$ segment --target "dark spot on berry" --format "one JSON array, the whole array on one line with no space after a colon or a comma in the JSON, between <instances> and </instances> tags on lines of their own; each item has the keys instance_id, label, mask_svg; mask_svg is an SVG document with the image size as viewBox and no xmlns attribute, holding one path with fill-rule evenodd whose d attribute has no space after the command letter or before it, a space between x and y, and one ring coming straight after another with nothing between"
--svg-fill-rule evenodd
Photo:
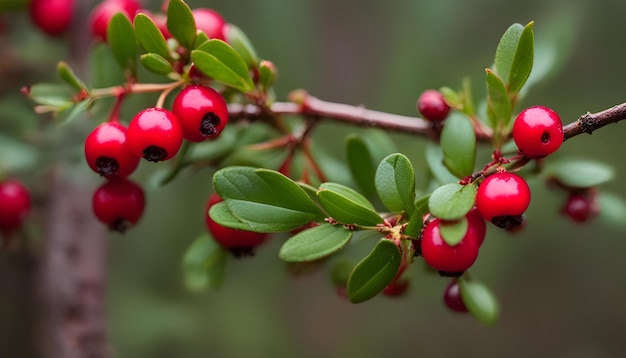
<instances>
[{"instance_id":1,"label":"dark spot on berry","mask_svg":"<svg viewBox=\"0 0 626 358\"><path fill-rule=\"evenodd\" d=\"M123 218L118 218L109 227L111 231L116 231L122 234L129 228L133 225L131 222Z\"/></svg>"},{"instance_id":2,"label":"dark spot on berry","mask_svg":"<svg viewBox=\"0 0 626 358\"><path fill-rule=\"evenodd\" d=\"M208 137L217 135L219 133L217 129L221 123L221 119L213 112L208 112L203 116L199 130L200 130L201 134Z\"/></svg>"},{"instance_id":3,"label":"dark spot on berry","mask_svg":"<svg viewBox=\"0 0 626 358\"><path fill-rule=\"evenodd\" d=\"M96 167L99 174L106 177L117 174L119 167L117 160L105 156L96 158Z\"/></svg>"},{"instance_id":4,"label":"dark spot on berry","mask_svg":"<svg viewBox=\"0 0 626 358\"><path fill-rule=\"evenodd\" d=\"M143 157L147 160L155 163L165 159L167 156L167 151L164 149L160 147L156 146L149 146L143 150Z\"/></svg>"},{"instance_id":5,"label":"dark spot on berry","mask_svg":"<svg viewBox=\"0 0 626 358\"><path fill-rule=\"evenodd\" d=\"M229 251L233 254L235 258L252 257L255 255L254 248L252 247L232 247L234 248L229 248Z\"/></svg>"},{"instance_id":6,"label":"dark spot on berry","mask_svg":"<svg viewBox=\"0 0 626 358\"><path fill-rule=\"evenodd\" d=\"M494 225L498 227L506 230L513 231L521 226L524 222L524 215L504 216L498 216L494 217L491 221Z\"/></svg>"},{"instance_id":7,"label":"dark spot on berry","mask_svg":"<svg viewBox=\"0 0 626 358\"><path fill-rule=\"evenodd\" d=\"M442 277L459 277L463 275L465 271L452 272L442 271L438 271L439 275Z\"/></svg>"},{"instance_id":8,"label":"dark spot on berry","mask_svg":"<svg viewBox=\"0 0 626 358\"><path fill-rule=\"evenodd\" d=\"M540 139L542 144L548 144L550 141L550 134L548 132L544 132L541 136L541 138Z\"/></svg>"}]
</instances>

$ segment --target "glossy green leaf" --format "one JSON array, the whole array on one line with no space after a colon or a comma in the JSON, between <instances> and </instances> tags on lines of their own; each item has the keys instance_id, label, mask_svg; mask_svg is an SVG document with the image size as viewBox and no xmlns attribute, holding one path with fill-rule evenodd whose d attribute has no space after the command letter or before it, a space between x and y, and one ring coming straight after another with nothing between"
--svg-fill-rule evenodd
<instances>
[{"instance_id":1,"label":"glossy green leaf","mask_svg":"<svg viewBox=\"0 0 626 358\"><path fill-rule=\"evenodd\" d=\"M119 64L126 74L135 78L137 69L137 41L134 28L128 17L122 13L118 13L113 16L108 25L107 30L107 39L117 63Z\"/></svg>"},{"instance_id":2,"label":"glossy green leaf","mask_svg":"<svg viewBox=\"0 0 626 358\"><path fill-rule=\"evenodd\" d=\"M468 185L463 185L455 183L442 185L431 193L429 200L429 209L431 214L443 220L456 220L462 218L469 212L474 205L477 190L476 186L472 184Z\"/></svg>"},{"instance_id":3,"label":"glossy green leaf","mask_svg":"<svg viewBox=\"0 0 626 358\"><path fill-rule=\"evenodd\" d=\"M428 205L430 194L427 194L417 199L414 204L415 209L411 215L407 226L404 231L404 234L411 237L416 238L418 237L423 227L423 218L429 211Z\"/></svg>"},{"instance_id":4,"label":"glossy green leaf","mask_svg":"<svg viewBox=\"0 0 626 358\"><path fill-rule=\"evenodd\" d=\"M54 121L58 124L65 124L70 123L74 120L82 117L93 103L94 102L88 99L77 103L74 103L66 107L62 108L57 114Z\"/></svg>"},{"instance_id":5,"label":"glossy green leaf","mask_svg":"<svg viewBox=\"0 0 626 358\"><path fill-rule=\"evenodd\" d=\"M58 84L38 83L29 87L28 97L36 103L48 106L63 108L72 105L73 90L64 84Z\"/></svg>"},{"instance_id":6,"label":"glossy green leaf","mask_svg":"<svg viewBox=\"0 0 626 358\"><path fill-rule=\"evenodd\" d=\"M493 72L487 68L486 73L486 77L488 97L488 108L487 112L489 119L490 125L494 130L494 141L498 146L511 119L512 111L512 105L505 85L501 79Z\"/></svg>"},{"instance_id":7,"label":"glossy green leaf","mask_svg":"<svg viewBox=\"0 0 626 358\"><path fill-rule=\"evenodd\" d=\"M25 172L34 169L37 164L38 158L38 153L34 147L4 134L0 133L0 172L10 173Z\"/></svg>"},{"instance_id":8,"label":"glossy green leaf","mask_svg":"<svg viewBox=\"0 0 626 358\"><path fill-rule=\"evenodd\" d=\"M220 287L222 283L224 271L229 253L224 249L214 240L205 233L195 240L189 247L184 255L182 265L184 282L188 290L196 292Z\"/></svg>"},{"instance_id":9,"label":"glossy green leaf","mask_svg":"<svg viewBox=\"0 0 626 358\"><path fill-rule=\"evenodd\" d=\"M463 178L472 174L475 166L476 148L476 137L473 126L469 119L464 115L454 111L446 120L441 134L440 143L443 153L445 166L455 175L459 178Z\"/></svg>"},{"instance_id":10,"label":"glossy green leaf","mask_svg":"<svg viewBox=\"0 0 626 358\"><path fill-rule=\"evenodd\" d=\"M165 38L159 29L149 17L142 13L138 13L134 19L134 25L137 38L139 42L146 52L156 54L165 59L170 59L171 57Z\"/></svg>"},{"instance_id":11,"label":"glossy green leaf","mask_svg":"<svg viewBox=\"0 0 626 358\"><path fill-rule=\"evenodd\" d=\"M405 211L409 215L413 212L415 196L415 175L413 167L409 159L402 154L396 153L388 156L380 162L375 175L375 184L377 192L382 202L389 210L397 212Z\"/></svg>"},{"instance_id":12,"label":"glossy green leaf","mask_svg":"<svg viewBox=\"0 0 626 358\"><path fill-rule=\"evenodd\" d=\"M461 278L459 284L461 296L464 303L468 310L476 320L485 325L493 325L498 321L499 315L499 305L496 298L487 286L479 282Z\"/></svg>"},{"instance_id":13,"label":"glossy green leaf","mask_svg":"<svg viewBox=\"0 0 626 358\"><path fill-rule=\"evenodd\" d=\"M68 84L78 91L82 90L86 91L88 90L85 84L74 72L71 68L66 62L60 61L57 66L57 70L60 77Z\"/></svg>"},{"instance_id":14,"label":"glossy green leaf","mask_svg":"<svg viewBox=\"0 0 626 358\"><path fill-rule=\"evenodd\" d=\"M374 178L376 170L376 167L368 147L365 141L362 137L356 135L352 135L347 138L346 143L347 162L354 180L365 195L369 196L375 193L375 189Z\"/></svg>"},{"instance_id":15,"label":"glossy green leaf","mask_svg":"<svg viewBox=\"0 0 626 358\"><path fill-rule=\"evenodd\" d=\"M430 172L439 184L444 184L457 182L459 178L452 174L444 164L444 158L442 148L438 145L432 142L428 142L426 145L425 154L427 164Z\"/></svg>"},{"instance_id":16,"label":"glossy green leaf","mask_svg":"<svg viewBox=\"0 0 626 358\"><path fill-rule=\"evenodd\" d=\"M194 46L193 48L195 49L199 47L206 42L210 40L210 38L203 32L199 32L196 37Z\"/></svg>"},{"instance_id":17,"label":"glossy green leaf","mask_svg":"<svg viewBox=\"0 0 626 358\"><path fill-rule=\"evenodd\" d=\"M326 223L303 231L288 239L281 247L279 253L279 257L283 260L289 262L300 262L316 260L332 254L340 250L349 242L352 237L352 231L346 230L342 225L331 225Z\"/></svg>"},{"instance_id":18,"label":"glossy green leaf","mask_svg":"<svg viewBox=\"0 0 626 358\"><path fill-rule=\"evenodd\" d=\"M343 224L355 224L365 226L374 226L383 222L383 220L368 200L359 193L348 187L339 184L327 182L322 184L317 193L317 197L323 208L329 216Z\"/></svg>"},{"instance_id":19,"label":"glossy green leaf","mask_svg":"<svg viewBox=\"0 0 626 358\"><path fill-rule=\"evenodd\" d=\"M353 303L359 303L371 299L379 293L388 285L393 281L399 269L402 259L402 254L400 250L393 241L382 238L369 255L359 262L352 272L347 283L347 291L349 300Z\"/></svg>"},{"instance_id":20,"label":"glossy green leaf","mask_svg":"<svg viewBox=\"0 0 626 358\"><path fill-rule=\"evenodd\" d=\"M217 81L246 93L250 92L255 89L247 66L239 54L225 42L217 39L213 39L204 43L192 52L191 56L194 63L201 72Z\"/></svg>"},{"instance_id":21,"label":"glossy green leaf","mask_svg":"<svg viewBox=\"0 0 626 358\"><path fill-rule=\"evenodd\" d=\"M316 219L316 215L311 213L278 206L269 204L233 199L229 199L225 201L230 211L236 218L249 226L251 231L264 233L281 232L287 232L298 228Z\"/></svg>"},{"instance_id":22,"label":"glossy green leaf","mask_svg":"<svg viewBox=\"0 0 626 358\"><path fill-rule=\"evenodd\" d=\"M439 227L440 233L443 239L448 245L453 246L459 244L467 232L468 226L468 222L466 218L462 218L454 221L441 221Z\"/></svg>"},{"instance_id":23,"label":"glossy green leaf","mask_svg":"<svg viewBox=\"0 0 626 358\"><path fill-rule=\"evenodd\" d=\"M239 54L248 67L252 68L256 67L259 61L255 50L246 34L237 26L233 24L227 24L226 37L227 43L231 45L234 50Z\"/></svg>"},{"instance_id":24,"label":"glossy green leaf","mask_svg":"<svg viewBox=\"0 0 626 358\"><path fill-rule=\"evenodd\" d=\"M220 202L213 205L209 210L208 215L217 223L223 226L235 229L248 231L252 231L254 229L249 224L245 223L240 220L230 211L226 202Z\"/></svg>"},{"instance_id":25,"label":"glossy green leaf","mask_svg":"<svg viewBox=\"0 0 626 358\"><path fill-rule=\"evenodd\" d=\"M520 35L512 62L508 82L508 88L510 93L513 94L518 93L524 85L529 77L533 67L534 55L534 37L533 28L534 22L531 22L525 26Z\"/></svg>"},{"instance_id":26,"label":"glossy green leaf","mask_svg":"<svg viewBox=\"0 0 626 358\"><path fill-rule=\"evenodd\" d=\"M615 174L614 169L607 164L590 160L575 160L571 159L550 163L545 170L546 175L557 180L564 185L574 188L591 188L605 183L614 178Z\"/></svg>"},{"instance_id":27,"label":"glossy green leaf","mask_svg":"<svg viewBox=\"0 0 626 358\"><path fill-rule=\"evenodd\" d=\"M143 66L148 70L154 73L159 74L165 75L171 73L173 70L171 63L164 58L159 55L155 53L148 53L140 56L140 60Z\"/></svg>"},{"instance_id":28,"label":"glossy green leaf","mask_svg":"<svg viewBox=\"0 0 626 358\"><path fill-rule=\"evenodd\" d=\"M503 82L508 83L520 37L524 29L522 25L516 22L507 29L501 38L496 51L495 62L495 68L496 72Z\"/></svg>"},{"instance_id":29,"label":"glossy green leaf","mask_svg":"<svg viewBox=\"0 0 626 358\"><path fill-rule=\"evenodd\" d=\"M188 5L183 0L170 0L167 12L167 28L171 35L184 47L188 49L193 48L197 34L196 33L196 26L192 11Z\"/></svg>"}]
</instances>

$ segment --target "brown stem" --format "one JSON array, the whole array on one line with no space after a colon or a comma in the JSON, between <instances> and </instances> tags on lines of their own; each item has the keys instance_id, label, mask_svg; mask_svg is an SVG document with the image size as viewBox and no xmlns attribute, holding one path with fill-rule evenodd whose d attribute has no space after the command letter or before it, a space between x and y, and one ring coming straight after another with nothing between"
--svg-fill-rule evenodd
<instances>
[{"instance_id":1,"label":"brown stem","mask_svg":"<svg viewBox=\"0 0 626 358\"><path fill-rule=\"evenodd\" d=\"M622 103L611 108L595 113L590 113L588 112L580 117L577 121L563 127L565 141L575 136L583 133L592 134L595 130L612 123L616 123L622 120L626 119L626 103Z\"/></svg>"}]
</instances>

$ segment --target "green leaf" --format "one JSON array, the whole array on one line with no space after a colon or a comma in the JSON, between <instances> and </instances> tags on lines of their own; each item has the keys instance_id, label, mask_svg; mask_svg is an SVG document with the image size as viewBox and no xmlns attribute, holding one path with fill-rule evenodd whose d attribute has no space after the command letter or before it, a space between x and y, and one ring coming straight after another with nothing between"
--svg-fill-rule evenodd
<instances>
[{"instance_id":1,"label":"green leaf","mask_svg":"<svg viewBox=\"0 0 626 358\"><path fill-rule=\"evenodd\" d=\"M165 59L171 59L170 53L165 38L159 29L147 15L140 13L134 17L134 23L136 35L139 42L147 53L154 53Z\"/></svg>"},{"instance_id":2,"label":"green leaf","mask_svg":"<svg viewBox=\"0 0 626 358\"><path fill-rule=\"evenodd\" d=\"M473 126L469 119L464 115L454 111L445 121L440 140L444 158L444 163L451 172L459 178L463 178L472 174L474 169L476 153L476 137Z\"/></svg>"},{"instance_id":3,"label":"green leaf","mask_svg":"<svg viewBox=\"0 0 626 358\"><path fill-rule=\"evenodd\" d=\"M71 122L76 119L80 118L89 108L93 104L92 100L87 99L77 103L74 103L69 106L65 107L58 112L55 118L55 122L58 124L66 124Z\"/></svg>"},{"instance_id":4,"label":"green leaf","mask_svg":"<svg viewBox=\"0 0 626 358\"><path fill-rule=\"evenodd\" d=\"M373 206L367 199L357 192L350 188L339 184L327 182L322 184L317 193L317 197L320 203L328 215L342 224L353 224L365 226L373 226L383 223L383 220L375 210Z\"/></svg>"},{"instance_id":5,"label":"green leaf","mask_svg":"<svg viewBox=\"0 0 626 358\"><path fill-rule=\"evenodd\" d=\"M199 47L206 42L210 40L210 38L203 32L199 32L196 37L195 43L193 48L195 49Z\"/></svg>"},{"instance_id":6,"label":"green leaf","mask_svg":"<svg viewBox=\"0 0 626 358\"><path fill-rule=\"evenodd\" d=\"M380 162L375 175L375 183L377 192L382 202L389 210L397 212L405 211L409 215L413 212L415 196L415 175L413 167L409 159L402 154L396 153L388 156Z\"/></svg>"},{"instance_id":7,"label":"green leaf","mask_svg":"<svg viewBox=\"0 0 626 358\"><path fill-rule=\"evenodd\" d=\"M306 212L282 207L268 204L241 200L233 199L229 199L225 201L230 211L236 218L249 226L251 231L263 233L282 232L290 231L298 228L316 219L316 215Z\"/></svg>"},{"instance_id":8,"label":"green leaf","mask_svg":"<svg viewBox=\"0 0 626 358\"><path fill-rule=\"evenodd\" d=\"M0 133L0 173L5 172L9 173L25 172L35 168L38 160L38 153L34 147L4 134Z\"/></svg>"},{"instance_id":9,"label":"green leaf","mask_svg":"<svg viewBox=\"0 0 626 358\"><path fill-rule=\"evenodd\" d=\"M472 184L468 185L463 185L455 183L442 185L431 193L429 200L429 209L431 214L443 220L456 220L462 218L469 212L474 205L477 190L476 186Z\"/></svg>"},{"instance_id":10,"label":"green leaf","mask_svg":"<svg viewBox=\"0 0 626 358\"><path fill-rule=\"evenodd\" d=\"M184 255L182 265L184 281L187 288L191 291L196 292L220 287L222 283L224 271L228 256L227 251L205 233L194 241L189 247Z\"/></svg>"},{"instance_id":11,"label":"green leaf","mask_svg":"<svg viewBox=\"0 0 626 358\"><path fill-rule=\"evenodd\" d=\"M496 298L486 285L476 281L462 278L459 281L461 297L468 310L476 320L485 325L492 325L497 322L499 315L499 305Z\"/></svg>"},{"instance_id":12,"label":"green leaf","mask_svg":"<svg viewBox=\"0 0 626 358\"><path fill-rule=\"evenodd\" d=\"M107 30L107 41L109 44L116 60L121 67L127 74L136 79L137 63L137 42L133 26L128 17L122 13L118 13L113 16L108 25Z\"/></svg>"},{"instance_id":13,"label":"green leaf","mask_svg":"<svg viewBox=\"0 0 626 358\"><path fill-rule=\"evenodd\" d=\"M493 72L487 68L486 73L486 77L488 97L488 114L490 125L494 130L494 142L499 145L506 129L511 119L512 111L512 105L505 85L501 79Z\"/></svg>"},{"instance_id":14,"label":"green leaf","mask_svg":"<svg viewBox=\"0 0 626 358\"><path fill-rule=\"evenodd\" d=\"M200 45L196 50L192 51L191 57L198 69L206 75L217 81L246 93L250 92L254 89L254 85L250 76L247 65L238 53L224 41L217 39L212 39Z\"/></svg>"},{"instance_id":15,"label":"green leaf","mask_svg":"<svg viewBox=\"0 0 626 358\"><path fill-rule=\"evenodd\" d=\"M519 92L526 82L533 68L534 54L534 39L533 28L534 22L530 22L525 26L520 35L511 66L508 82L508 86L510 94L515 94Z\"/></svg>"},{"instance_id":16,"label":"green leaf","mask_svg":"<svg viewBox=\"0 0 626 358\"><path fill-rule=\"evenodd\" d=\"M231 45L233 49L237 52L244 61L246 65L250 68L256 67L259 61L256 52L249 39L243 31L237 26L233 24L228 24L227 26L226 37L227 43Z\"/></svg>"},{"instance_id":17,"label":"green leaf","mask_svg":"<svg viewBox=\"0 0 626 358\"><path fill-rule=\"evenodd\" d=\"M278 74L275 65L271 62L266 60L262 60L258 65L259 77L259 84L266 90L270 89L274 84Z\"/></svg>"},{"instance_id":18,"label":"green leaf","mask_svg":"<svg viewBox=\"0 0 626 358\"><path fill-rule=\"evenodd\" d=\"M243 222L236 217L229 209L227 203L222 201L212 206L209 210L208 214L214 221L220 225L230 228L241 230L250 231L254 229L248 224Z\"/></svg>"},{"instance_id":19,"label":"green leaf","mask_svg":"<svg viewBox=\"0 0 626 358\"><path fill-rule=\"evenodd\" d=\"M350 276L347 283L347 291L349 300L353 303L359 303L371 299L379 293L393 281L399 269L402 259L402 254L400 250L393 241L382 238L370 254L357 264Z\"/></svg>"},{"instance_id":20,"label":"green leaf","mask_svg":"<svg viewBox=\"0 0 626 358\"><path fill-rule=\"evenodd\" d=\"M453 246L459 244L467 232L468 226L468 222L466 218L462 218L454 221L441 221L439 227L440 233L443 239L448 245Z\"/></svg>"},{"instance_id":21,"label":"green leaf","mask_svg":"<svg viewBox=\"0 0 626 358\"><path fill-rule=\"evenodd\" d=\"M63 108L72 105L73 92L66 84L56 84L41 83L30 86L28 97L38 104L60 108Z\"/></svg>"},{"instance_id":22,"label":"green leaf","mask_svg":"<svg viewBox=\"0 0 626 358\"><path fill-rule=\"evenodd\" d=\"M148 53L140 56L140 60L143 66L148 70L154 73L159 74L165 75L171 73L173 70L171 63L164 58L159 55L155 53Z\"/></svg>"},{"instance_id":23,"label":"green leaf","mask_svg":"<svg viewBox=\"0 0 626 358\"><path fill-rule=\"evenodd\" d=\"M417 199L414 204L415 209L411 215L407 226L404 231L404 234L411 237L416 238L418 237L423 227L423 218L429 211L428 205L430 194L428 194Z\"/></svg>"},{"instance_id":24,"label":"green leaf","mask_svg":"<svg viewBox=\"0 0 626 358\"><path fill-rule=\"evenodd\" d=\"M184 47L188 49L193 48L197 34L196 26L192 11L188 5L183 0L170 0L167 12L167 28L171 35Z\"/></svg>"},{"instance_id":25,"label":"green leaf","mask_svg":"<svg viewBox=\"0 0 626 358\"><path fill-rule=\"evenodd\" d=\"M374 194L376 190L374 179L376 171L376 167L372 155L366 142L362 137L355 135L351 135L346 140L346 144L347 162L353 178L363 193L368 196Z\"/></svg>"},{"instance_id":26,"label":"green leaf","mask_svg":"<svg viewBox=\"0 0 626 358\"><path fill-rule=\"evenodd\" d=\"M496 51L495 62L495 70L498 75L505 83L509 83L509 79L520 37L524 29L522 25L516 22L507 29L501 38Z\"/></svg>"},{"instance_id":27,"label":"green leaf","mask_svg":"<svg viewBox=\"0 0 626 358\"><path fill-rule=\"evenodd\" d=\"M622 230L626 229L626 212L626 202L619 196L611 192L599 191L597 199L598 205L600 209L599 215L599 219L605 223L617 229Z\"/></svg>"},{"instance_id":28,"label":"green leaf","mask_svg":"<svg viewBox=\"0 0 626 358\"><path fill-rule=\"evenodd\" d=\"M66 62L60 61L57 66L57 70L61 78L68 84L78 91L82 90L86 91L88 90L85 84L74 72Z\"/></svg>"},{"instance_id":29,"label":"green leaf","mask_svg":"<svg viewBox=\"0 0 626 358\"><path fill-rule=\"evenodd\" d=\"M429 169L431 173L439 184L444 184L457 182L459 178L452 174L444 164L444 158L442 148L438 145L429 141L426 145L425 154L427 164Z\"/></svg>"},{"instance_id":30,"label":"green leaf","mask_svg":"<svg viewBox=\"0 0 626 358\"><path fill-rule=\"evenodd\" d=\"M316 260L332 254L342 249L350 240L352 236L352 231L347 230L341 226L335 226L325 223L318 226L302 231L289 239L280 247L279 256L282 260L289 262L300 262Z\"/></svg>"},{"instance_id":31,"label":"green leaf","mask_svg":"<svg viewBox=\"0 0 626 358\"><path fill-rule=\"evenodd\" d=\"M571 159L552 163L546 167L545 172L547 176L555 179L563 185L573 188L591 188L605 183L613 179L615 173L613 168L607 164L590 160L575 160Z\"/></svg>"}]
</instances>

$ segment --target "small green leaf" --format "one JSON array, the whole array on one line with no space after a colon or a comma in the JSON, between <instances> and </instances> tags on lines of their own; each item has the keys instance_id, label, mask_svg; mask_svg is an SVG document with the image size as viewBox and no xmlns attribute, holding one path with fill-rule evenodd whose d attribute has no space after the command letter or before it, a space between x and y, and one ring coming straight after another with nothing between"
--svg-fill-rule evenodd
<instances>
[{"instance_id":1,"label":"small green leaf","mask_svg":"<svg viewBox=\"0 0 626 358\"><path fill-rule=\"evenodd\" d=\"M189 247L184 255L182 265L184 281L187 288L191 291L196 292L220 287L222 283L225 266L227 261L228 253L214 240L205 233L195 240Z\"/></svg>"},{"instance_id":2,"label":"small green leaf","mask_svg":"<svg viewBox=\"0 0 626 358\"><path fill-rule=\"evenodd\" d=\"M367 199L357 192L350 188L339 184L327 182L322 184L317 193L317 197L320 203L328 215L342 224L353 224L367 226L374 226L383 222L383 220L375 210L373 206Z\"/></svg>"},{"instance_id":3,"label":"small green leaf","mask_svg":"<svg viewBox=\"0 0 626 358\"><path fill-rule=\"evenodd\" d=\"M419 235L423 227L423 218L429 211L428 205L430 194L421 197L416 200L414 205L415 209L409 219L409 222L407 226L404 231L405 235L415 238Z\"/></svg>"},{"instance_id":4,"label":"small green leaf","mask_svg":"<svg viewBox=\"0 0 626 358\"><path fill-rule=\"evenodd\" d=\"M459 178L452 174L444 164L444 158L442 148L438 145L429 141L426 145L425 153L427 165L430 172L434 177L436 181L440 184L444 184L457 182Z\"/></svg>"},{"instance_id":5,"label":"small green leaf","mask_svg":"<svg viewBox=\"0 0 626 358\"><path fill-rule=\"evenodd\" d=\"M468 226L468 222L466 218L462 218L454 221L441 221L439 227L441 236L446 243L450 246L454 246L460 243L463 238L467 232Z\"/></svg>"},{"instance_id":6,"label":"small green leaf","mask_svg":"<svg viewBox=\"0 0 626 358\"><path fill-rule=\"evenodd\" d=\"M459 178L463 178L472 174L474 169L476 153L476 137L473 126L467 117L457 112L453 112L445 121L440 140L444 158L444 163L451 172Z\"/></svg>"},{"instance_id":7,"label":"small green leaf","mask_svg":"<svg viewBox=\"0 0 626 358\"><path fill-rule=\"evenodd\" d=\"M439 90L442 94L446 103L448 103L451 107L456 108L461 108L462 106L461 97L457 92L452 89L448 87L441 87Z\"/></svg>"},{"instance_id":8,"label":"small green leaf","mask_svg":"<svg viewBox=\"0 0 626 358\"><path fill-rule=\"evenodd\" d=\"M534 22L529 22L524 28L520 35L516 50L511 66L508 82L508 87L510 94L515 94L519 92L526 82L533 68L534 54L534 39L533 28Z\"/></svg>"},{"instance_id":9,"label":"small green leaf","mask_svg":"<svg viewBox=\"0 0 626 358\"><path fill-rule=\"evenodd\" d=\"M471 77L465 77L462 82L463 90L463 112L469 116L473 116L475 114L476 110L473 98L473 93L471 83Z\"/></svg>"},{"instance_id":10,"label":"small green leaf","mask_svg":"<svg viewBox=\"0 0 626 358\"><path fill-rule=\"evenodd\" d=\"M68 84L78 91L82 90L86 91L88 90L85 84L74 72L66 62L60 61L57 66L57 70L61 78Z\"/></svg>"},{"instance_id":11,"label":"small green leaf","mask_svg":"<svg viewBox=\"0 0 626 358\"><path fill-rule=\"evenodd\" d=\"M249 39L243 31L237 26L233 24L227 24L226 37L227 42L231 45L234 50L237 51L248 67L252 68L256 67L259 61L256 52Z\"/></svg>"},{"instance_id":12,"label":"small green leaf","mask_svg":"<svg viewBox=\"0 0 626 358\"><path fill-rule=\"evenodd\" d=\"M196 33L196 26L192 11L188 5L183 0L170 0L167 12L167 28L171 35L184 47L188 49L193 48L197 34Z\"/></svg>"},{"instance_id":13,"label":"small green leaf","mask_svg":"<svg viewBox=\"0 0 626 358\"><path fill-rule=\"evenodd\" d=\"M196 50L193 50L191 56L194 63L201 72L217 81L246 93L250 92L254 89L254 85L250 76L247 65L238 53L226 43L218 39L212 39L200 45Z\"/></svg>"},{"instance_id":14,"label":"small green leaf","mask_svg":"<svg viewBox=\"0 0 626 358\"><path fill-rule=\"evenodd\" d=\"M597 200L600 210L599 215L599 219L605 223L617 229L622 230L626 229L626 212L626 202L619 196L613 193L603 191L599 191Z\"/></svg>"},{"instance_id":15,"label":"small green leaf","mask_svg":"<svg viewBox=\"0 0 626 358\"><path fill-rule=\"evenodd\" d=\"M136 35L139 42L147 53L154 53L165 59L170 59L171 57L165 38L159 29L149 17L142 13L138 13L134 19L134 23Z\"/></svg>"},{"instance_id":16,"label":"small green leaf","mask_svg":"<svg viewBox=\"0 0 626 358\"><path fill-rule=\"evenodd\" d=\"M591 188L605 183L613 179L615 173L613 168L607 164L590 160L575 160L572 159L551 163L545 170L546 175L557 180L564 185L573 188Z\"/></svg>"},{"instance_id":17,"label":"small green leaf","mask_svg":"<svg viewBox=\"0 0 626 358\"><path fill-rule=\"evenodd\" d=\"M397 212L405 211L409 215L413 212L415 196L415 175L413 167L409 159L402 154L396 153L388 156L380 162L375 175L375 183L377 192L382 202L389 210Z\"/></svg>"},{"instance_id":18,"label":"small green leaf","mask_svg":"<svg viewBox=\"0 0 626 358\"><path fill-rule=\"evenodd\" d=\"M203 32L199 32L196 37L194 48L195 49L199 47L206 42L210 40L210 38Z\"/></svg>"},{"instance_id":19,"label":"small green leaf","mask_svg":"<svg viewBox=\"0 0 626 358\"><path fill-rule=\"evenodd\" d=\"M335 226L326 223L303 231L288 239L282 246L279 252L279 257L283 260L289 262L300 262L316 260L332 254L342 249L350 240L352 236L352 231L347 230L341 226Z\"/></svg>"},{"instance_id":20,"label":"small green leaf","mask_svg":"<svg viewBox=\"0 0 626 358\"><path fill-rule=\"evenodd\" d=\"M467 185L463 185L455 183L442 185L431 193L429 200L429 210L434 216L444 220L456 220L465 216L471 209L474 205L477 189L475 185L471 184Z\"/></svg>"},{"instance_id":21,"label":"small green leaf","mask_svg":"<svg viewBox=\"0 0 626 358\"><path fill-rule=\"evenodd\" d=\"M359 303L371 299L379 293L393 281L399 269L402 259L402 254L400 250L393 241L382 238L370 254L357 264L350 276L347 283L347 291L349 300L353 303Z\"/></svg>"},{"instance_id":22,"label":"small green leaf","mask_svg":"<svg viewBox=\"0 0 626 358\"><path fill-rule=\"evenodd\" d=\"M133 26L128 17L122 13L118 13L113 16L108 25L107 30L107 41L109 44L116 60L121 67L127 74L134 78L136 77L137 65L137 42Z\"/></svg>"},{"instance_id":23,"label":"small green leaf","mask_svg":"<svg viewBox=\"0 0 626 358\"><path fill-rule=\"evenodd\" d=\"M235 216L230 211L226 202L220 202L210 207L208 214L214 221L220 225L230 228L247 231L251 231L254 229L249 224L245 223L240 220Z\"/></svg>"},{"instance_id":24,"label":"small green leaf","mask_svg":"<svg viewBox=\"0 0 626 358\"><path fill-rule=\"evenodd\" d=\"M493 72L487 68L486 73L486 77L488 97L488 108L487 112L491 126L494 130L494 142L497 146L501 145L501 140L503 139L504 133L511 119L512 111L512 105L505 85L501 79Z\"/></svg>"},{"instance_id":25,"label":"small green leaf","mask_svg":"<svg viewBox=\"0 0 626 358\"><path fill-rule=\"evenodd\" d=\"M38 153L33 146L32 146L0 133L0 173L5 172L9 173L25 172L35 168L38 160Z\"/></svg>"},{"instance_id":26,"label":"small green leaf","mask_svg":"<svg viewBox=\"0 0 626 358\"><path fill-rule=\"evenodd\" d=\"M259 84L266 90L270 89L274 84L278 74L275 65L271 62L266 60L262 60L258 65L259 77Z\"/></svg>"},{"instance_id":27,"label":"small green leaf","mask_svg":"<svg viewBox=\"0 0 626 358\"><path fill-rule=\"evenodd\" d=\"M173 70L171 63L164 58L159 55L155 53L148 53L140 56L140 60L143 66L148 70L154 73L159 74L165 75L171 73Z\"/></svg>"},{"instance_id":28,"label":"small green leaf","mask_svg":"<svg viewBox=\"0 0 626 358\"><path fill-rule=\"evenodd\" d=\"M316 219L315 215L310 213L273 205L262 203L233 199L227 199L225 201L230 211L236 218L249 226L251 231L263 233L284 232L290 231L298 228Z\"/></svg>"},{"instance_id":29,"label":"small green leaf","mask_svg":"<svg viewBox=\"0 0 626 358\"><path fill-rule=\"evenodd\" d=\"M92 100L87 99L77 103L74 103L69 106L65 107L58 112L55 118L55 122L58 124L66 124L71 122L76 119L80 118L89 108L93 104Z\"/></svg>"},{"instance_id":30,"label":"small green leaf","mask_svg":"<svg viewBox=\"0 0 626 358\"><path fill-rule=\"evenodd\" d=\"M66 84L56 84L41 83L30 86L28 97L38 104L60 108L66 107L72 105L73 92Z\"/></svg>"},{"instance_id":31,"label":"small green leaf","mask_svg":"<svg viewBox=\"0 0 626 358\"><path fill-rule=\"evenodd\" d=\"M496 51L495 62L495 70L498 75L505 83L509 83L509 78L518 46L519 40L524 28L521 24L515 23L507 29L501 38Z\"/></svg>"},{"instance_id":32,"label":"small green leaf","mask_svg":"<svg viewBox=\"0 0 626 358\"><path fill-rule=\"evenodd\" d=\"M497 322L499 315L499 305L496 298L486 285L476 281L462 278L459 281L461 297L468 310L476 320L485 325L492 325Z\"/></svg>"}]
</instances>

